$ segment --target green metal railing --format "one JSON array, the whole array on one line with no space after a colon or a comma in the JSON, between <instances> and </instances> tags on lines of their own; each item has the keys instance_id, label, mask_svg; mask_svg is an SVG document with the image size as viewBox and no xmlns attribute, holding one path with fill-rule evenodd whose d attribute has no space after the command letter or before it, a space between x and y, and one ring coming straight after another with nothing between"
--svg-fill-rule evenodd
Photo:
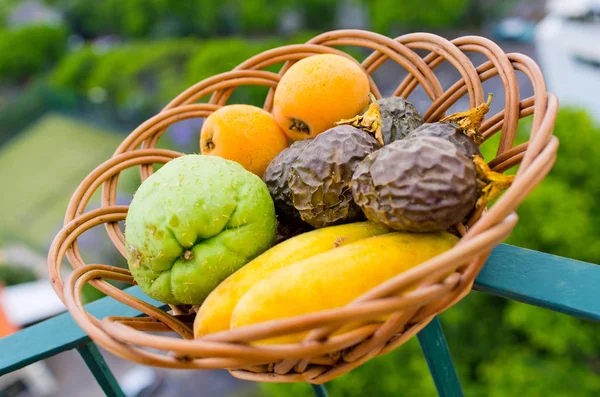
<instances>
[{"instance_id":1,"label":"green metal railing","mask_svg":"<svg viewBox=\"0 0 600 397\"><path fill-rule=\"evenodd\" d=\"M493 252L476 280L474 288L480 291L593 321L600 321L600 301L597 296L600 279L600 266L593 264L501 244ZM107 366L96 346L77 325L67 312L11 335L0 340L0 377L35 362L68 350L77 349L107 396L124 396L119 384ZM436 387L440 396L464 396L439 319L435 319L417 335ZM142 314L106 296L86 306L90 313L99 318L107 316L133 316ZM129 293L154 305L162 304L147 297L137 286L128 288ZM313 389L317 397L327 396L326 387L313 385Z\"/></svg>"}]
</instances>

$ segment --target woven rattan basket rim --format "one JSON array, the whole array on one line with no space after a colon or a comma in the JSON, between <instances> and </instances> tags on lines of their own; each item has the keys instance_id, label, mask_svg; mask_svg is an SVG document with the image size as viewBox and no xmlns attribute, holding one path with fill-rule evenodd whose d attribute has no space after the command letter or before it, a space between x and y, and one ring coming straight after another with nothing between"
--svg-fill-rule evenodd
<instances>
[{"instance_id":1,"label":"woven rattan basket rim","mask_svg":"<svg viewBox=\"0 0 600 397\"><path fill-rule=\"evenodd\" d=\"M353 369L375 356L391 351L413 336L437 314L452 306L469 292L474 280L493 248L508 236L517 222L515 210L525 197L547 175L555 160L558 141L552 134L558 107L557 97L547 93L542 73L533 60L523 54L505 54L497 44L483 37L467 36L450 41L430 33L412 33L392 39L376 33L360 30L337 30L318 35L306 43L273 48L249 59L234 69L199 82L178 95L157 114L136 128L119 146L112 157L99 166L84 179L70 200L61 231L56 235L48 254L49 273L55 290L77 322L95 342L120 357L148 365L174 368L205 369L226 368L236 377L260 381L323 383ZM244 85L262 85L270 88L263 107L271 111L274 90L281 76L297 60L316 54L333 53L354 59L334 46L360 46L374 51L360 64L370 76L387 60L392 60L409 72L393 93L407 98L420 85L433 103L423 116L426 122L438 121L457 100L467 95L471 108L485 101L482 82L499 75L505 91L504 109L486 119L480 130L485 140L502 131L497 156L488 163L494 170L502 172L520 164L513 185L488 209L475 215L459 229L463 235L456 247L378 286L345 307L231 330L193 340L192 323L195 309L188 306L172 306L168 312L144 302L109 284L107 279L135 284L128 270L101 264L86 264L79 251L76 239L87 230L103 224L116 249L125 257L124 235L118 223L126 218L127 206L116 205L118 175L125 169L138 166L143 180L153 172L153 165L167 162L183 154L155 147L169 125L182 119L205 117L227 103L235 88ZM86 312L80 297L81 289L87 282L111 297L146 314L143 318L109 317L99 320ZM254 345L252 341L301 331L309 334L302 343L282 345ZM461 79L444 91L434 71L443 62L449 62L459 72ZM513 147L519 118L534 115L529 142ZM351 321L372 319L380 314L390 314L384 323L369 323L345 333L333 335L342 325ZM532 83L534 96L521 100L515 72L522 72ZM90 198L102 186L101 208L86 211ZM467 56L468 51L481 53L489 60L476 67ZM74 269L65 281L61 275L61 265L65 256ZM260 69L284 62L279 74ZM371 90L378 99L382 95L371 78ZM158 335L154 332L176 332L181 338ZM406 286L417 286L412 292L397 296ZM415 50L427 50L429 54L422 58ZM209 103L195 103L208 95Z\"/></svg>"}]
</instances>

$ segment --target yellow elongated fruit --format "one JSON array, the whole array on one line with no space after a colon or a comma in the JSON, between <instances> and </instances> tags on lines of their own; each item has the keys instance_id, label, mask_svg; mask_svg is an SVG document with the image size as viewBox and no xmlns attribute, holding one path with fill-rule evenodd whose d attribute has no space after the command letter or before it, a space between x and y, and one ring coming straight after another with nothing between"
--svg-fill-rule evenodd
<instances>
[{"instance_id":1,"label":"yellow elongated fruit","mask_svg":"<svg viewBox=\"0 0 600 397\"><path fill-rule=\"evenodd\" d=\"M209 295L203 303L198 312L194 322L194 333L196 337L229 329L231 320L231 315L240 298L252 287L278 270L284 267L321 253L341 248L350 243L374 236L392 232L388 227L371 222L358 222L354 223L334 226L318 229L298 235L275 246L260 255L230 276L216 287Z\"/></svg>"},{"instance_id":2,"label":"yellow elongated fruit","mask_svg":"<svg viewBox=\"0 0 600 397\"><path fill-rule=\"evenodd\" d=\"M231 328L300 315L344 306L381 283L453 247L459 239L455 236L446 232L432 233L409 233L396 232L359 240L342 247L312 256L281 269L250 288L239 301L233 312L231 323ZM264 340L259 343L292 343L301 341L305 334L296 334Z\"/></svg>"}]
</instances>

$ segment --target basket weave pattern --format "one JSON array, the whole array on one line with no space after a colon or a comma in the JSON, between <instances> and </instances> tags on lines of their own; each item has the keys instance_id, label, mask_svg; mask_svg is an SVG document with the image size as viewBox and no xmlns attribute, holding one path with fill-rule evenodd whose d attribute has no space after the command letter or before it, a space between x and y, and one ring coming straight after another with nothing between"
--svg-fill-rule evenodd
<instances>
[{"instance_id":1,"label":"basket weave pattern","mask_svg":"<svg viewBox=\"0 0 600 397\"><path fill-rule=\"evenodd\" d=\"M236 377L258 381L323 383L351 370L375 356L389 352L404 343L429 323L434 316L453 305L470 291L474 280L493 248L507 237L517 222L516 207L547 174L555 161L558 139L551 134L558 109L557 97L547 92L541 71L531 59L521 54L506 54L494 43L482 37L468 36L449 41L436 35L424 33L407 34L394 39L362 30L339 30L320 34L307 43L276 48L254 56L234 69L199 82L172 100L162 111L139 126L123 141L111 158L99 166L84 179L71 198L62 228L53 241L48 256L49 271L54 288L76 321L96 343L122 358L152 366L189 369L227 369ZM106 279L135 284L128 270L104 264L86 264L79 251L76 239L87 230L103 224L116 249L125 257L125 238L119 223L125 219L128 207L116 205L117 183L120 172L131 167L139 167L143 181L153 172L153 165L167 162L183 154L155 147L168 126L183 119L206 117L225 104L237 86L258 85L271 87L263 107L271 111L274 91L282 74L296 61L315 54L333 53L352 58L337 46L358 46L374 50L361 64L370 75L389 58L409 72L393 94L408 98L419 84L433 102L423 117L427 123L439 120L456 101L467 94L471 108L485 102L481 83L495 76L501 79L505 92L504 110L487 118L480 131L486 140L500 131L501 137L496 157L488 163L493 170L501 172L520 164L514 183L492 206L472 216L465 224L457 227L463 238L454 248L381 284L345 307L244 327L193 339L192 325L196 308L189 306L172 306L165 311L146 303L111 285ZM87 282L111 297L146 314L141 318L118 317L95 318L84 309L80 296L82 288ZM453 65L462 77L445 92L434 72L436 67L445 61ZM252 345L252 341L309 330L304 342L284 345ZM513 147L518 120L533 113L533 121L529 142ZM521 100L515 71L525 73L534 87L534 96ZM335 333L342 325L359 320L372 320L388 314L386 322L372 322L344 333ZM102 187L101 208L85 212L85 208L93 194ZM475 68L465 52L479 52L490 60ZM74 269L65 281L61 275L61 265L65 257ZM261 69L284 62L279 74ZM371 78L371 90L378 99L381 93ZM416 53L417 49L429 51L424 59ZM418 288L401 295L397 293L411 286ZM209 103L194 103L210 94ZM166 337L156 332L171 332Z\"/></svg>"}]
</instances>

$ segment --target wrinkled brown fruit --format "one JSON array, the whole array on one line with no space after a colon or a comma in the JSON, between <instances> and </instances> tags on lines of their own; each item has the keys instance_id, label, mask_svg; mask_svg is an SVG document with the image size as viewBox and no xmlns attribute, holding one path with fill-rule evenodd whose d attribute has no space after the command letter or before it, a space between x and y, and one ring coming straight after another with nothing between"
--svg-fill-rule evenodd
<instances>
[{"instance_id":1,"label":"wrinkled brown fruit","mask_svg":"<svg viewBox=\"0 0 600 397\"><path fill-rule=\"evenodd\" d=\"M284 224L302 226L300 214L294 207L291 197L291 192L288 185L289 169L292 163L310 143L311 139L297 141L281 152L273 159L267 168L263 177L274 203L279 222Z\"/></svg>"},{"instance_id":2,"label":"wrinkled brown fruit","mask_svg":"<svg viewBox=\"0 0 600 397\"><path fill-rule=\"evenodd\" d=\"M450 124L438 122L436 123L426 123L413 130L405 139L410 139L428 136L442 138L454 144L463 154L469 158L471 158L475 155L481 155L481 153L478 146L473 139L462 132Z\"/></svg>"},{"instance_id":3,"label":"wrinkled brown fruit","mask_svg":"<svg viewBox=\"0 0 600 397\"><path fill-rule=\"evenodd\" d=\"M395 96L382 98L377 101L379 105L382 119L382 133L385 144L388 144L394 141L403 139L412 131L424 123L423 119L414 105L404 98Z\"/></svg>"},{"instance_id":4,"label":"wrinkled brown fruit","mask_svg":"<svg viewBox=\"0 0 600 397\"><path fill-rule=\"evenodd\" d=\"M403 139L413 130L423 124L423 119L413 104L401 97L392 96L376 100L374 96L370 93L371 103L367 111L350 119L343 119L336 123L338 125L348 124L361 129L372 134L378 141L381 145L388 144L396 140Z\"/></svg>"},{"instance_id":5,"label":"wrinkled brown fruit","mask_svg":"<svg viewBox=\"0 0 600 397\"><path fill-rule=\"evenodd\" d=\"M359 207L353 202L350 181L357 164L366 156L381 147L375 138L359 129L348 125L340 125L320 134L305 147L301 155L292 164L289 171L289 186L294 207L299 211L302 220L317 228L355 221L364 217Z\"/></svg>"},{"instance_id":6,"label":"wrinkled brown fruit","mask_svg":"<svg viewBox=\"0 0 600 397\"><path fill-rule=\"evenodd\" d=\"M356 167L351 184L354 201L359 205L369 220L383 224L399 231L418 232L429 232L445 230L464 219L473 208L477 199L475 165L471 159L462 154L456 146L444 139L433 137L422 137L414 139L406 139L393 142L368 156Z\"/></svg>"}]
</instances>

